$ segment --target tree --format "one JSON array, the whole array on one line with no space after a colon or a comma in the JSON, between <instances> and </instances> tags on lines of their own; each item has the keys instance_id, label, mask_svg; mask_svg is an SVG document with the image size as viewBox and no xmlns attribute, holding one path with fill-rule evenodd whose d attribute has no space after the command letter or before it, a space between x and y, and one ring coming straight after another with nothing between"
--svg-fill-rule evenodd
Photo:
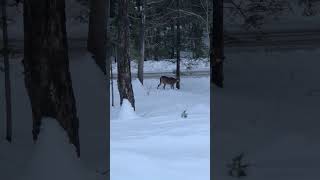
<instances>
[{"instance_id":1,"label":"tree","mask_svg":"<svg viewBox=\"0 0 320 180\"><path fill-rule=\"evenodd\" d=\"M211 60L212 75L212 79L211 79L214 84L221 88L223 87L224 74L223 73L224 52L224 46L223 48L224 43L223 38L223 0L214 0L213 21L213 26L211 32L212 32L211 37L211 42L212 48L210 60L211 58L212 62Z\"/></svg>"},{"instance_id":2,"label":"tree","mask_svg":"<svg viewBox=\"0 0 320 180\"><path fill-rule=\"evenodd\" d=\"M118 3L118 37L117 58L118 80L118 86L120 98L120 103L122 106L123 100L123 99L127 99L131 104L134 109L135 109L135 104L134 95L131 82L131 71L129 55L129 27L128 8L129 0L119 0Z\"/></svg>"},{"instance_id":3,"label":"tree","mask_svg":"<svg viewBox=\"0 0 320 180\"><path fill-rule=\"evenodd\" d=\"M45 117L51 117L57 120L62 127L66 130L70 141L76 148L77 155L80 156L80 147L78 131L79 125L76 109L75 99L72 87L71 76L69 70L68 50L66 29L65 0L24 0L24 57L23 62L25 73L25 83L31 104L33 119L33 128L32 132L34 141L36 141L40 132L41 120Z\"/></svg>"},{"instance_id":4,"label":"tree","mask_svg":"<svg viewBox=\"0 0 320 180\"><path fill-rule=\"evenodd\" d=\"M7 2L6 0L1 0L2 16L2 22L3 42L4 40L3 47L4 69L5 77L5 87L6 107L6 138L8 142L11 142L12 140L12 119L11 100L11 92L10 73L9 55L8 42L7 23L7 14L6 10Z\"/></svg>"},{"instance_id":5,"label":"tree","mask_svg":"<svg viewBox=\"0 0 320 180\"><path fill-rule=\"evenodd\" d=\"M92 53L96 63L103 72L105 74L107 74L106 64L107 52L107 33L107 14L109 14L108 10L109 4L109 0L90 0L90 12L89 25L88 40L87 45L88 51Z\"/></svg>"},{"instance_id":6,"label":"tree","mask_svg":"<svg viewBox=\"0 0 320 180\"><path fill-rule=\"evenodd\" d=\"M180 57L181 37L181 33L180 16L180 0L177 0L178 16L176 24L177 30L177 35L176 52L177 50L176 54L177 58L176 67L176 79L178 80L176 84L176 88L179 89L180 89Z\"/></svg>"},{"instance_id":7,"label":"tree","mask_svg":"<svg viewBox=\"0 0 320 180\"><path fill-rule=\"evenodd\" d=\"M143 83L143 70L145 55L145 8L146 0L138 0L137 6L140 12L140 20L139 27L140 25L139 32L139 40L140 44L139 48L140 56L138 63L138 78L140 81L142 85Z\"/></svg>"}]
</instances>

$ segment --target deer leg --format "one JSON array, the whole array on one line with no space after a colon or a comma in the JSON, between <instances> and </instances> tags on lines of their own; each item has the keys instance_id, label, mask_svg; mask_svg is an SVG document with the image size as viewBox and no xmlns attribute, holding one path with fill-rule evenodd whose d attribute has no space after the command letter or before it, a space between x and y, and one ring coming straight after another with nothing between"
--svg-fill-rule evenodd
<instances>
[{"instance_id":1,"label":"deer leg","mask_svg":"<svg viewBox=\"0 0 320 180\"><path fill-rule=\"evenodd\" d=\"M163 89L165 89L166 84L164 83Z\"/></svg>"},{"instance_id":2,"label":"deer leg","mask_svg":"<svg viewBox=\"0 0 320 180\"><path fill-rule=\"evenodd\" d=\"M160 87L161 83L161 81L157 87L157 89Z\"/></svg>"}]
</instances>

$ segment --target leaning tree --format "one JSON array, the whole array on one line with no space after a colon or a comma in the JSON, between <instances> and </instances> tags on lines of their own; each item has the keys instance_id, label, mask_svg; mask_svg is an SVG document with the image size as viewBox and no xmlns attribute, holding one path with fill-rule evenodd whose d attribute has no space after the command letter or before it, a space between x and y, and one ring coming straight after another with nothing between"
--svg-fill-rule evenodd
<instances>
[{"instance_id":1,"label":"leaning tree","mask_svg":"<svg viewBox=\"0 0 320 180\"><path fill-rule=\"evenodd\" d=\"M119 0L118 3L118 33L117 58L118 80L118 86L120 97L120 104L122 105L124 99L127 99L131 104L134 109L135 109L135 102L133 90L131 82L131 73L129 51L129 25L128 10L129 0Z\"/></svg>"}]
</instances>

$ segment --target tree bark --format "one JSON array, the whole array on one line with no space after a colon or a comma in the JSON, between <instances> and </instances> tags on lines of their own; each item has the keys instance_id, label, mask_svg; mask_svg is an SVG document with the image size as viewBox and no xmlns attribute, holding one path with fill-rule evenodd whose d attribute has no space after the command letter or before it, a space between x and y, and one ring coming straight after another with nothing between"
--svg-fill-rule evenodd
<instances>
[{"instance_id":1,"label":"tree bark","mask_svg":"<svg viewBox=\"0 0 320 180\"><path fill-rule=\"evenodd\" d=\"M3 54L4 62L5 82L5 89L6 109L6 140L9 142L13 141L12 140L12 114L11 95L11 91L10 72L9 55L8 42L7 23L7 10L6 12L7 1L5 0L1 0L2 15L2 19L3 45Z\"/></svg>"},{"instance_id":2,"label":"tree bark","mask_svg":"<svg viewBox=\"0 0 320 180\"><path fill-rule=\"evenodd\" d=\"M118 80L118 86L120 97L120 103L122 106L123 100L123 99L127 99L131 104L134 109L135 109L135 104L134 95L131 82L131 72L129 54L129 27L128 8L129 0L119 0L118 3L119 3L118 14L118 43L117 54L118 60L117 58Z\"/></svg>"},{"instance_id":3,"label":"tree bark","mask_svg":"<svg viewBox=\"0 0 320 180\"><path fill-rule=\"evenodd\" d=\"M71 76L69 70L68 50L66 29L65 0L24 0L24 58L23 62L25 73L25 84L31 103L33 118L33 128L32 132L34 141L36 141L40 132L41 120L46 117L51 117L57 120L62 127L66 130L70 141L76 148L77 155L80 156L80 146L78 133L79 121L77 116L75 99L72 87Z\"/></svg>"},{"instance_id":4,"label":"tree bark","mask_svg":"<svg viewBox=\"0 0 320 180\"><path fill-rule=\"evenodd\" d=\"M139 39L140 47L140 58L138 62L138 78L142 85L143 83L143 71L145 55L145 18L145 0L140 0L140 3L138 3L139 8L140 12L140 23L139 27L140 27L139 31L139 35L140 41Z\"/></svg>"},{"instance_id":5,"label":"tree bark","mask_svg":"<svg viewBox=\"0 0 320 180\"><path fill-rule=\"evenodd\" d=\"M212 42L211 40L212 47L213 49L211 53L212 67L212 82L216 85L221 88L223 87L224 76L223 72L224 52L223 31L223 0L214 0L213 22L212 37Z\"/></svg>"},{"instance_id":6,"label":"tree bark","mask_svg":"<svg viewBox=\"0 0 320 180\"><path fill-rule=\"evenodd\" d=\"M107 16L108 12L109 0L90 0L90 8L89 25L88 38L87 47L88 51L92 53L96 63L105 75L107 72L106 66L107 42Z\"/></svg>"}]
</instances>

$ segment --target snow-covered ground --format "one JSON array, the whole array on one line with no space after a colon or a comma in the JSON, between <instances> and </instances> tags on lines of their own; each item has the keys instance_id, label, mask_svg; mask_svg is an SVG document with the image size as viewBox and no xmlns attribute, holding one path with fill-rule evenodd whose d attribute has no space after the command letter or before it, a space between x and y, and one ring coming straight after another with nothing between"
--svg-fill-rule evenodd
<instances>
[{"instance_id":1,"label":"snow-covered ground","mask_svg":"<svg viewBox=\"0 0 320 180\"><path fill-rule=\"evenodd\" d=\"M228 176L228 169L227 164L232 162L232 158L244 152L244 163L252 163L248 170L247 180L268 180L272 179L291 180L319 180L320 142L319 120L320 116L319 110L320 104L320 85L319 80L320 50L303 50L291 52L274 52L266 53L262 51L250 52L242 52L242 48L239 52L226 53L227 61L225 65L225 89L214 88L212 92L214 109L213 114L212 145L212 153L213 179L226 180L234 178Z\"/></svg>"},{"instance_id":2,"label":"snow-covered ground","mask_svg":"<svg viewBox=\"0 0 320 180\"><path fill-rule=\"evenodd\" d=\"M157 88L160 79L149 79L144 81L144 86L141 85L138 80L133 80L133 85L136 104L136 111L134 112L129 103L125 101L122 107L120 107L116 81L114 81L115 85L115 105L112 109L111 114L111 177L112 180L173 180L183 179L194 180L209 180L210 176L210 117L210 93L209 78L181 78L181 89L177 90ZM188 117L183 119L181 115L185 109Z\"/></svg>"},{"instance_id":3,"label":"snow-covered ground","mask_svg":"<svg viewBox=\"0 0 320 180\"><path fill-rule=\"evenodd\" d=\"M24 180L40 180L44 179L49 180L66 179L84 180L95 179L95 172L91 172L84 168L74 152L75 148L70 144L66 132L61 127L55 119L45 119L42 128L42 133L37 144L36 144L34 152L30 159L31 159L26 169L22 171L19 179Z\"/></svg>"},{"instance_id":4,"label":"snow-covered ground","mask_svg":"<svg viewBox=\"0 0 320 180\"><path fill-rule=\"evenodd\" d=\"M32 115L28 96L25 88L23 72L23 68L20 62L20 58L11 60L11 72L13 112L13 141L11 145L5 141L5 116L4 93L4 74L0 72L0 180L20 180L19 178L27 177L31 180L42 180L56 177L56 179L65 180L61 177L56 176L59 172L65 175L63 177L69 180L73 177L83 177L87 180L91 179L98 180L105 179L106 176L101 175L100 172L104 172L108 168L109 160L108 162L107 127L108 118L106 113L107 103L106 83L104 75L97 67L89 55L79 52L70 55L70 68L72 79L72 83L75 95L79 120L79 130L81 154L80 160L75 158L75 152L70 144L66 143L65 136L61 134L61 130L52 120L44 119L43 129L40 133L38 143L33 144L32 137Z\"/></svg>"},{"instance_id":5,"label":"snow-covered ground","mask_svg":"<svg viewBox=\"0 0 320 180\"><path fill-rule=\"evenodd\" d=\"M149 60L144 62L144 71L145 73L152 72L172 72L176 70L176 59L162 59L158 61L153 60ZM210 71L210 63L207 58L192 59L190 58L181 58L180 68L182 72L189 71ZM138 67L138 63L134 60L132 61L131 62L131 72L133 73L137 73ZM117 63L112 62L112 69L113 73L117 74Z\"/></svg>"}]
</instances>

